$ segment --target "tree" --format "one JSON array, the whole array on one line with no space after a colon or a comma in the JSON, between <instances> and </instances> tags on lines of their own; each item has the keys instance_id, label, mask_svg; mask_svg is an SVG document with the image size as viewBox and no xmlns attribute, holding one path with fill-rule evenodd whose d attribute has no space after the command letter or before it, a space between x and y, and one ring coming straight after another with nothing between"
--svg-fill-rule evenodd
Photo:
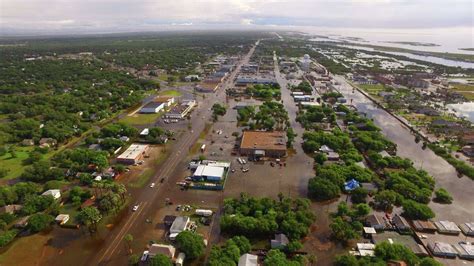
<instances>
[{"instance_id":1,"label":"tree","mask_svg":"<svg viewBox=\"0 0 474 266\"><path fill-rule=\"evenodd\" d=\"M102 216L99 210L95 207L91 206L92 207L86 207L81 210L78 214L78 220L83 224L87 226L88 226L90 232L94 232L98 223L102 218Z\"/></svg>"},{"instance_id":2,"label":"tree","mask_svg":"<svg viewBox=\"0 0 474 266\"><path fill-rule=\"evenodd\" d=\"M424 258L420 261L419 266L443 266L443 264L439 262L434 259L429 257L426 257Z\"/></svg>"},{"instance_id":3,"label":"tree","mask_svg":"<svg viewBox=\"0 0 474 266\"><path fill-rule=\"evenodd\" d=\"M264 261L264 265L269 266L298 266L303 264L298 261L294 260L289 260L287 259L285 254L279 250L275 249L271 249L268 253Z\"/></svg>"},{"instance_id":4,"label":"tree","mask_svg":"<svg viewBox=\"0 0 474 266\"><path fill-rule=\"evenodd\" d=\"M359 264L359 263L356 257L352 255L340 255L342 256L337 256L335 259L334 265L337 266L358 266Z\"/></svg>"},{"instance_id":5,"label":"tree","mask_svg":"<svg viewBox=\"0 0 474 266\"><path fill-rule=\"evenodd\" d=\"M340 190L339 186L328 180L319 177L315 177L315 178L310 179L308 183L308 188L309 196L314 199L319 200L330 200L339 197L340 191Z\"/></svg>"},{"instance_id":6,"label":"tree","mask_svg":"<svg viewBox=\"0 0 474 266\"><path fill-rule=\"evenodd\" d=\"M416 202L412 200L405 200L402 205L403 207L403 213L407 218L415 220L419 219L422 220L427 220L435 217L434 213L427 205Z\"/></svg>"},{"instance_id":7,"label":"tree","mask_svg":"<svg viewBox=\"0 0 474 266\"><path fill-rule=\"evenodd\" d=\"M352 239L359 237L359 235L352 227L352 226L345 221L340 217L335 217L330 225L333 237L336 239L345 243Z\"/></svg>"},{"instance_id":8,"label":"tree","mask_svg":"<svg viewBox=\"0 0 474 266\"><path fill-rule=\"evenodd\" d=\"M395 203L397 199L397 193L391 190L384 190L377 193L374 198L374 201L377 207L382 209L383 210L389 210Z\"/></svg>"},{"instance_id":9,"label":"tree","mask_svg":"<svg viewBox=\"0 0 474 266\"><path fill-rule=\"evenodd\" d=\"M176 238L177 247L182 250L186 254L187 258L192 259L199 257L203 254L205 248L202 236L199 235L195 233L188 231L184 231L180 233L179 233L177 237Z\"/></svg>"},{"instance_id":10,"label":"tree","mask_svg":"<svg viewBox=\"0 0 474 266\"><path fill-rule=\"evenodd\" d=\"M379 258L383 259L384 261L395 260L401 260L405 261L409 265L417 265L419 261L419 258L407 247L403 245L395 243L383 242L376 246L375 251L375 255Z\"/></svg>"},{"instance_id":11,"label":"tree","mask_svg":"<svg viewBox=\"0 0 474 266\"><path fill-rule=\"evenodd\" d=\"M358 187L351 192L351 201L354 203L364 203L366 202L366 198L368 194L368 192L365 188L361 187Z\"/></svg>"},{"instance_id":12,"label":"tree","mask_svg":"<svg viewBox=\"0 0 474 266\"><path fill-rule=\"evenodd\" d=\"M140 256L136 254L131 254L129 257L129 265L138 265L140 261Z\"/></svg>"},{"instance_id":13,"label":"tree","mask_svg":"<svg viewBox=\"0 0 474 266\"><path fill-rule=\"evenodd\" d=\"M288 126L286 134L287 136L287 146L288 148L292 147L294 140L297 135L294 131L293 128L289 127Z\"/></svg>"},{"instance_id":14,"label":"tree","mask_svg":"<svg viewBox=\"0 0 474 266\"><path fill-rule=\"evenodd\" d=\"M453 198L452 197L444 188L441 188L436 191L435 192L435 201L441 203L449 204L452 203Z\"/></svg>"},{"instance_id":15,"label":"tree","mask_svg":"<svg viewBox=\"0 0 474 266\"><path fill-rule=\"evenodd\" d=\"M125 242L127 246L128 250L129 253L132 254L131 244L132 244L134 237L133 239L133 235L129 234L126 234L123 239Z\"/></svg>"},{"instance_id":16,"label":"tree","mask_svg":"<svg viewBox=\"0 0 474 266\"><path fill-rule=\"evenodd\" d=\"M153 266L172 266L173 264L171 260L168 256L161 254L157 254L157 255L150 259L150 265Z\"/></svg>"},{"instance_id":17,"label":"tree","mask_svg":"<svg viewBox=\"0 0 474 266\"><path fill-rule=\"evenodd\" d=\"M32 215L31 215L28 220L28 230L29 228L31 232L38 232L42 231L50 226L50 224L54 221L54 217L50 215L41 213L37 213Z\"/></svg>"}]
</instances>

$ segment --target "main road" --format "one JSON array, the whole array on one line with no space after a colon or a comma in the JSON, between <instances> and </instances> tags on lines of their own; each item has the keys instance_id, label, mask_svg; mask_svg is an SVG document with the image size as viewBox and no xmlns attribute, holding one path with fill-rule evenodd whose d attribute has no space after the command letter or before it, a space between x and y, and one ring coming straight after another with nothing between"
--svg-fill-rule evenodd
<instances>
[{"instance_id":1,"label":"main road","mask_svg":"<svg viewBox=\"0 0 474 266\"><path fill-rule=\"evenodd\" d=\"M472 192L474 181L465 176L458 179L456 170L442 158L433 153L430 149L422 149L422 143L416 143L415 138L403 124L386 111L377 106L363 94L356 90L341 76L334 76L334 79L341 84L339 90L358 110L367 114L381 128L384 135L397 144L397 155L408 158L412 160L417 168L423 169L436 179L436 187L443 187L452 195L454 200L452 204L439 204L432 201L429 205L436 214L436 220L449 220L458 223L470 222L474 220L474 196Z\"/></svg>"},{"instance_id":2,"label":"main road","mask_svg":"<svg viewBox=\"0 0 474 266\"><path fill-rule=\"evenodd\" d=\"M102 247L97 252L86 264L91 265L126 265L128 261L123 261L122 255L118 261L116 256L123 248L123 239L125 235L131 232L138 232L145 223L146 217L152 217L156 210L157 202L161 203L165 203L165 198L160 198L166 190L175 185L179 178L175 173L177 167L187 156L188 152L198 139L200 134L205 128L206 122L210 121L211 115L211 106L216 102L224 102L225 91L233 82L242 65L249 62L250 58L255 50L258 41L240 61L235 68L216 93L206 95L201 102L198 103L198 108L193 113L191 120L192 129L183 133L173 147L168 157L154 176L150 181L159 185L154 189L150 189L147 185L138 193L134 193L137 195L132 202L139 205L139 209L134 212L130 212L107 236ZM163 178L165 181L162 183L158 182Z\"/></svg>"}]
</instances>

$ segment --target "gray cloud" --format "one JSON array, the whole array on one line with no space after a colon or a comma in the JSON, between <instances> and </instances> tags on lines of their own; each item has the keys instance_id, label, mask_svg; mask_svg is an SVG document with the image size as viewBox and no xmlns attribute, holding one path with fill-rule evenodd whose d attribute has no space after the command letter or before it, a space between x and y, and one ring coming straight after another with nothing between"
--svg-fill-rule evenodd
<instances>
[{"instance_id":1,"label":"gray cloud","mask_svg":"<svg viewBox=\"0 0 474 266\"><path fill-rule=\"evenodd\" d=\"M472 27L474 23L473 18L473 1L467 0L333 0L168 0L0 0L0 33L17 32L39 32L43 31L58 32L94 32L158 30L183 26L201 28L278 25L287 26L357 27L376 28L423 28L446 27Z\"/></svg>"}]
</instances>

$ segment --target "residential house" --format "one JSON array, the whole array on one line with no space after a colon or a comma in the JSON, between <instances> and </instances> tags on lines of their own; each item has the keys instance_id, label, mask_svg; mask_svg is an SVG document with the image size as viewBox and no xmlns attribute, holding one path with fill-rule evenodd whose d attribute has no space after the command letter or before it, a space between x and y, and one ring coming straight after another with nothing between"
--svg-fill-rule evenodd
<instances>
[{"instance_id":1,"label":"residential house","mask_svg":"<svg viewBox=\"0 0 474 266\"><path fill-rule=\"evenodd\" d=\"M289 243L289 241L288 237L284 234L276 234L275 237L275 239L272 239L270 242L272 250L273 249L277 249L286 247Z\"/></svg>"},{"instance_id":2,"label":"residential house","mask_svg":"<svg viewBox=\"0 0 474 266\"><path fill-rule=\"evenodd\" d=\"M48 190L42 193L42 196L51 196L55 199L57 199L61 198L61 193L59 189L52 189Z\"/></svg>"},{"instance_id":3,"label":"residential house","mask_svg":"<svg viewBox=\"0 0 474 266\"><path fill-rule=\"evenodd\" d=\"M152 244L149 250L148 256L151 258L152 258L159 254L164 255L171 259L173 259L175 255L176 251L176 249L175 247L171 245L157 244Z\"/></svg>"},{"instance_id":4,"label":"residential house","mask_svg":"<svg viewBox=\"0 0 474 266\"><path fill-rule=\"evenodd\" d=\"M18 211L22 209L23 205L13 204L9 204L11 205L7 205L0 207L0 213L4 213L13 214Z\"/></svg>"},{"instance_id":5,"label":"residential house","mask_svg":"<svg viewBox=\"0 0 474 266\"><path fill-rule=\"evenodd\" d=\"M243 254L239 259L238 266L258 266L258 257L259 256L247 253L245 254Z\"/></svg>"}]
</instances>

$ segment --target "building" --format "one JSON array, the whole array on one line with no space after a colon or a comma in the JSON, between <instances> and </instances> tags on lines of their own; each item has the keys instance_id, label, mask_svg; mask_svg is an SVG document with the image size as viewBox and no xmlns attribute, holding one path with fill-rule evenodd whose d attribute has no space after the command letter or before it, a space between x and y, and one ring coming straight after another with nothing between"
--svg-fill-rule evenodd
<instances>
[{"instance_id":1,"label":"building","mask_svg":"<svg viewBox=\"0 0 474 266\"><path fill-rule=\"evenodd\" d=\"M428 244L428 248L434 256L443 257L455 258L456 257L458 253L454 247L450 244L442 242L433 242L435 243L430 243Z\"/></svg>"},{"instance_id":2,"label":"building","mask_svg":"<svg viewBox=\"0 0 474 266\"><path fill-rule=\"evenodd\" d=\"M127 150L117 157L117 163L130 164L136 164L146 156L149 150L149 146L144 144L132 144Z\"/></svg>"},{"instance_id":3,"label":"building","mask_svg":"<svg viewBox=\"0 0 474 266\"><path fill-rule=\"evenodd\" d=\"M172 215L166 215L163 220L165 226L167 227L171 227L171 225L172 225L176 218L176 216Z\"/></svg>"},{"instance_id":4,"label":"building","mask_svg":"<svg viewBox=\"0 0 474 266\"><path fill-rule=\"evenodd\" d=\"M439 233L450 234L458 235L461 231L461 230L454 222L448 221L440 221L434 223L437 228Z\"/></svg>"},{"instance_id":5,"label":"building","mask_svg":"<svg viewBox=\"0 0 474 266\"><path fill-rule=\"evenodd\" d=\"M184 78L184 79L186 82L199 81L200 79L199 75L189 75Z\"/></svg>"},{"instance_id":6,"label":"building","mask_svg":"<svg viewBox=\"0 0 474 266\"><path fill-rule=\"evenodd\" d=\"M273 249L277 249L286 247L289 243L289 241L288 237L284 234L275 234L275 239L272 239L270 242L272 250Z\"/></svg>"},{"instance_id":7,"label":"building","mask_svg":"<svg viewBox=\"0 0 474 266\"><path fill-rule=\"evenodd\" d=\"M218 182L224 179L225 169L224 167L213 166L203 165L199 165L196 169L193 175L193 180L198 180L202 181L202 180Z\"/></svg>"},{"instance_id":8,"label":"building","mask_svg":"<svg viewBox=\"0 0 474 266\"><path fill-rule=\"evenodd\" d=\"M196 101L194 100L187 100L185 101L184 101L179 105L172 108L165 116L165 118L172 119L182 119L187 116L192 109L196 104Z\"/></svg>"},{"instance_id":9,"label":"building","mask_svg":"<svg viewBox=\"0 0 474 266\"><path fill-rule=\"evenodd\" d=\"M437 229L435 225L430 221L417 220L413 220L412 223L416 231L425 232L429 232L433 233L438 230Z\"/></svg>"},{"instance_id":10,"label":"building","mask_svg":"<svg viewBox=\"0 0 474 266\"><path fill-rule=\"evenodd\" d=\"M11 205L7 205L0 207L0 213L4 213L13 214L18 211L22 209L23 206L22 205L12 204Z\"/></svg>"},{"instance_id":11,"label":"building","mask_svg":"<svg viewBox=\"0 0 474 266\"><path fill-rule=\"evenodd\" d=\"M152 258L160 254L164 255L171 259L174 258L176 252L176 248L175 247L171 245L157 244L152 244L149 250L148 257Z\"/></svg>"},{"instance_id":12,"label":"building","mask_svg":"<svg viewBox=\"0 0 474 266\"><path fill-rule=\"evenodd\" d=\"M175 98L171 96L157 96L153 101L153 102L160 103L164 104L164 108L169 107L173 104L175 103Z\"/></svg>"},{"instance_id":13,"label":"building","mask_svg":"<svg viewBox=\"0 0 474 266\"><path fill-rule=\"evenodd\" d=\"M21 142L22 144L22 146L33 146L34 144L34 143L33 139L25 139Z\"/></svg>"},{"instance_id":14,"label":"building","mask_svg":"<svg viewBox=\"0 0 474 266\"><path fill-rule=\"evenodd\" d=\"M245 254L243 254L239 259L238 266L258 266L258 257L259 256L247 253Z\"/></svg>"},{"instance_id":15,"label":"building","mask_svg":"<svg viewBox=\"0 0 474 266\"><path fill-rule=\"evenodd\" d=\"M145 128L140 132L140 136L147 136L149 133L149 128Z\"/></svg>"},{"instance_id":16,"label":"building","mask_svg":"<svg viewBox=\"0 0 474 266\"><path fill-rule=\"evenodd\" d=\"M55 199L57 199L61 198L61 194L59 189L52 189L48 190L42 193L42 196L51 196Z\"/></svg>"},{"instance_id":17,"label":"building","mask_svg":"<svg viewBox=\"0 0 474 266\"><path fill-rule=\"evenodd\" d=\"M313 99L311 95L294 95L293 97L295 102L311 102Z\"/></svg>"},{"instance_id":18,"label":"building","mask_svg":"<svg viewBox=\"0 0 474 266\"><path fill-rule=\"evenodd\" d=\"M365 221L371 227L372 227L377 230L383 230L386 228L386 224L383 220L382 218L375 214L372 214L367 217Z\"/></svg>"},{"instance_id":19,"label":"building","mask_svg":"<svg viewBox=\"0 0 474 266\"><path fill-rule=\"evenodd\" d=\"M414 238L410 235L403 235L398 233L394 231L384 231L383 233L379 233L374 235L372 235L372 240L375 245L376 245L383 242L388 242L392 244L395 243L403 245L410 249L411 251L417 255L424 256L428 255L428 253L424 247L416 242Z\"/></svg>"},{"instance_id":20,"label":"building","mask_svg":"<svg viewBox=\"0 0 474 266\"><path fill-rule=\"evenodd\" d=\"M39 146L43 148L44 147L49 147L57 145L57 141L55 139L51 138L41 138L39 141Z\"/></svg>"},{"instance_id":21,"label":"building","mask_svg":"<svg viewBox=\"0 0 474 266\"><path fill-rule=\"evenodd\" d=\"M146 104L140 109L140 113L157 113L163 110L165 106L165 104L161 102L155 102L153 101Z\"/></svg>"},{"instance_id":22,"label":"building","mask_svg":"<svg viewBox=\"0 0 474 266\"><path fill-rule=\"evenodd\" d=\"M177 216L173 222L169 231L170 235L169 236L171 240L174 240L179 233L186 230L190 221L190 218L186 216Z\"/></svg>"},{"instance_id":23,"label":"building","mask_svg":"<svg viewBox=\"0 0 474 266\"><path fill-rule=\"evenodd\" d=\"M460 242L459 244L454 246L457 249L459 257L463 259L473 260L474 258L474 245L471 244L473 243Z\"/></svg>"},{"instance_id":24,"label":"building","mask_svg":"<svg viewBox=\"0 0 474 266\"><path fill-rule=\"evenodd\" d=\"M236 86L243 86L259 84L266 85L277 85L278 83L275 78L257 77L246 77L240 76L236 78L235 83Z\"/></svg>"},{"instance_id":25,"label":"building","mask_svg":"<svg viewBox=\"0 0 474 266\"><path fill-rule=\"evenodd\" d=\"M185 254L186 253L180 252L177 257L175 261L175 266L182 266L184 265L185 257L186 257Z\"/></svg>"},{"instance_id":26,"label":"building","mask_svg":"<svg viewBox=\"0 0 474 266\"><path fill-rule=\"evenodd\" d=\"M68 222L69 218L70 218L69 214L60 214L56 216L55 221L57 223L61 225L62 225Z\"/></svg>"},{"instance_id":27,"label":"building","mask_svg":"<svg viewBox=\"0 0 474 266\"><path fill-rule=\"evenodd\" d=\"M211 93L216 92L219 86L219 82L213 82L207 81L209 82L206 82L196 85L195 90L199 92L207 93Z\"/></svg>"},{"instance_id":28,"label":"building","mask_svg":"<svg viewBox=\"0 0 474 266\"><path fill-rule=\"evenodd\" d=\"M463 233L467 236L474 236L474 222L468 222L460 225L459 227Z\"/></svg>"},{"instance_id":29,"label":"building","mask_svg":"<svg viewBox=\"0 0 474 266\"><path fill-rule=\"evenodd\" d=\"M286 133L282 131L275 131L271 132L261 131L244 131L243 134L240 146L240 154L246 156L252 157L258 159L261 157L273 157L278 158L285 157L287 153L286 140Z\"/></svg>"},{"instance_id":30,"label":"building","mask_svg":"<svg viewBox=\"0 0 474 266\"><path fill-rule=\"evenodd\" d=\"M393 224L398 230L403 231L407 231L411 229L411 227L408 223L405 218L397 214L393 217L392 222Z\"/></svg>"}]
</instances>

